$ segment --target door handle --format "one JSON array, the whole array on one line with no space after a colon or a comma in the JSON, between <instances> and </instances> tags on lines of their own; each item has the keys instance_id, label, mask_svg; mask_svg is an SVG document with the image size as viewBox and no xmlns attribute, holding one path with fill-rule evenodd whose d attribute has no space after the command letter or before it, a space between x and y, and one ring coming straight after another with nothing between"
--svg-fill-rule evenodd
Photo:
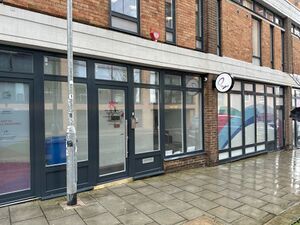
<instances>
[{"instance_id":1,"label":"door handle","mask_svg":"<svg viewBox=\"0 0 300 225\"><path fill-rule=\"evenodd\" d=\"M125 157L128 158L128 120L125 120Z\"/></svg>"}]
</instances>

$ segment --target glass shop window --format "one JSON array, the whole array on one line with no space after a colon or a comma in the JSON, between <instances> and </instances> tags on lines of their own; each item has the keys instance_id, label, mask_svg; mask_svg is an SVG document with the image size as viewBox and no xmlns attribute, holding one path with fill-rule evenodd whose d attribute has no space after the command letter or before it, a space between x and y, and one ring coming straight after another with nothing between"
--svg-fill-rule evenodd
<instances>
[{"instance_id":1,"label":"glass shop window","mask_svg":"<svg viewBox=\"0 0 300 225\"><path fill-rule=\"evenodd\" d=\"M7 72L27 73L33 73L33 55L31 54L19 52L0 50L0 71Z\"/></svg>"},{"instance_id":2,"label":"glass shop window","mask_svg":"<svg viewBox=\"0 0 300 225\"><path fill-rule=\"evenodd\" d=\"M98 79L104 80L119 81L126 82L127 80L127 69L126 67L111 65L106 64L102 64L96 63L95 66L95 78Z\"/></svg>"}]
</instances>

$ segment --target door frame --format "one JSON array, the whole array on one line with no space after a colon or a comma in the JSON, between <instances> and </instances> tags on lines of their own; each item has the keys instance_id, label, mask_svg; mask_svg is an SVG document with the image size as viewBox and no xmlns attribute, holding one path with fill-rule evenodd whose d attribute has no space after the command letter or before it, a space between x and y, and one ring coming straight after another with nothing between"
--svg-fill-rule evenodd
<instances>
[{"instance_id":1,"label":"door frame","mask_svg":"<svg viewBox=\"0 0 300 225\"><path fill-rule=\"evenodd\" d=\"M34 198L37 193L36 194L37 188L36 177L38 176L37 172L38 164L36 158L37 158L35 142L36 139L35 134L35 126L34 117L35 119L34 113L35 115L34 108L35 110L34 103L35 94L34 89L34 83L33 79L20 78L16 78L10 77L11 78L0 77L0 82L15 83L20 83L27 84L29 88L29 110L30 142L30 189L28 190L19 191L13 192L6 194L0 195L0 202L8 203L11 202L18 201L26 199ZM1 75L6 73L1 72ZM12 75L10 74L7 73L8 75Z\"/></svg>"},{"instance_id":2,"label":"door frame","mask_svg":"<svg viewBox=\"0 0 300 225\"><path fill-rule=\"evenodd\" d=\"M97 113L96 119L97 123L94 126L96 130L96 132L95 132L97 136L95 146L97 146L97 151L95 151L97 170L95 174L96 174L97 179L97 183L101 183L117 179L124 178L128 177L129 176L130 160L129 161L130 153L130 147L129 142L130 144L129 131L129 125L127 125L127 137L124 138L128 142L123 144L127 145L127 151L126 148L127 154L127 158L124 154L125 160L125 171L115 173L102 176L100 176L99 169L100 162L99 159L99 154L100 148L99 144L100 132L101 132L99 128L99 110L98 108L99 104L99 100L98 93L99 89L114 90L120 90L124 91L125 103L125 127L126 125L126 119L128 124L129 122L129 107L128 87L126 86L113 85L95 84L95 87L94 96L98 96L95 99L96 105L95 109Z\"/></svg>"}]
</instances>

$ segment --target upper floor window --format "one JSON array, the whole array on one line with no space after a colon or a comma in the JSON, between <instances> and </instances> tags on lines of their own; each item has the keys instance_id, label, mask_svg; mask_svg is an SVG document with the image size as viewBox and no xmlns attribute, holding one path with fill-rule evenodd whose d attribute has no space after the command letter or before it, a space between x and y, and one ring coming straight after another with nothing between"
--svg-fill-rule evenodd
<instances>
[{"instance_id":1,"label":"upper floor window","mask_svg":"<svg viewBox=\"0 0 300 225\"><path fill-rule=\"evenodd\" d=\"M168 42L175 43L175 0L166 0L165 3L165 9L166 27L166 41Z\"/></svg>"},{"instance_id":2,"label":"upper floor window","mask_svg":"<svg viewBox=\"0 0 300 225\"><path fill-rule=\"evenodd\" d=\"M261 65L261 26L260 21L254 18L252 20L252 41L253 55L252 60L253 64L257 65Z\"/></svg>"},{"instance_id":3,"label":"upper floor window","mask_svg":"<svg viewBox=\"0 0 300 225\"><path fill-rule=\"evenodd\" d=\"M272 26L270 26L270 56L271 68L274 69L274 27Z\"/></svg>"},{"instance_id":4,"label":"upper floor window","mask_svg":"<svg viewBox=\"0 0 300 225\"><path fill-rule=\"evenodd\" d=\"M203 0L196 0L196 48L201 49L203 48Z\"/></svg>"},{"instance_id":5,"label":"upper floor window","mask_svg":"<svg viewBox=\"0 0 300 225\"><path fill-rule=\"evenodd\" d=\"M139 6L138 4L138 0L111 0L111 26L114 28L133 33L137 33L139 32L138 25L138 10Z\"/></svg>"},{"instance_id":6,"label":"upper floor window","mask_svg":"<svg viewBox=\"0 0 300 225\"><path fill-rule=\"evenodd\" d=\"M222 40L221 29L222 31L221 24L222 24L221 21L221 2L222 1L218 0L217 13L217 55L220 56L222 55L222 47L221 49L222 44Z\"/></svg>"}]
</instances>

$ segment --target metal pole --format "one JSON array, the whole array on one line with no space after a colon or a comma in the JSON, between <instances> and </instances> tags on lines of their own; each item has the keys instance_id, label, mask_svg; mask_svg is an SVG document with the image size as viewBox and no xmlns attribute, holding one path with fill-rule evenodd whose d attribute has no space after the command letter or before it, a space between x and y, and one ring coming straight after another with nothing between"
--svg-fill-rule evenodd
<instances>
[{"instance_id":1,"label":"metal pole","mask_svg":"<svg viewBox=\"0 0 300 225\"><path fill-rule=\"evenodd\" d=\"M66 137L66 147L67 169L67 205L77 205L77 143L76 130L74 124L73 100L74 87L73 76L73 34L72 21L73 23L72 14L72 0L67 0L67 38L68 72L68 123Z\"/></svg>"}]
</instances>

